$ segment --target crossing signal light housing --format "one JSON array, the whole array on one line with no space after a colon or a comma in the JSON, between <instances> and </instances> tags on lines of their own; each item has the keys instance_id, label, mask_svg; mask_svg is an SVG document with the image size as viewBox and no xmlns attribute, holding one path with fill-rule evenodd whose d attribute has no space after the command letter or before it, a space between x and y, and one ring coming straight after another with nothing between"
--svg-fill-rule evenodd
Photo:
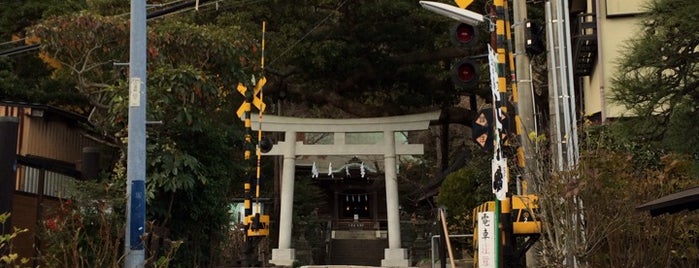
<instances>
[{"instance_id":1,"label":"crossing signal light housing","mask_svg":"<svg viewBox=\"0 0 699 268\"><path fill-rule=\"evenodd\" d=\"M472 87L478 84L479 79L478 70L476 64L472 61L468 59L462 59L455 64L452 69L452 79L455 85L463 87Z\"/></svg>"},{"instance_id":2,"label":"crossing signal light housing","mask_svg":"<svg viewBox=\"0 0 699 268\"><path fill-rule=\"evenodd\" d=\"M451 40L454 45L460 47L466 47L473 46L478 40L478 32L477 28L471 25L464 23L458 23L453 25L450 32L451 36Z\"/></svg>"},{"instance_id":3,"label":"crossing signal light housing","mask_svg":"<svg viewBox=\"0 0 699 268\"><path fill-rule=\"evenodd\" d=\"M273 147L273 141L268 137L262 137L259 143L261 153L268 153Z\"/></svg>"},{"instance_id":4,"label":"crossing signal light housing","mask_svg":"<svg viewBox=\"0 0 699 268\"><path fill-rule=\"evenodd\" d=\"M452 79L456 87L473 87L477 85L479 80L477 65L472 61L468 59L461 59L452 68ZM478 29L472 25L464 23L456 23L452 25L450 33L451 41L454 46L462 48L473 47L478 41Z\"/></svg>"},{"instance_id":5,"label":"crossing signal light housing","mask_svg":"<svg viewBox=\"0 0 699 268\"><path fill-rule=\"evenodd\" d=\"M545 46L543 42L542 37L544 29L534 22L530 20L525 20L524 24L525 26L525 49L527 53L533 55L537 55L545 52Z\"/></svg>"}]
</instances>

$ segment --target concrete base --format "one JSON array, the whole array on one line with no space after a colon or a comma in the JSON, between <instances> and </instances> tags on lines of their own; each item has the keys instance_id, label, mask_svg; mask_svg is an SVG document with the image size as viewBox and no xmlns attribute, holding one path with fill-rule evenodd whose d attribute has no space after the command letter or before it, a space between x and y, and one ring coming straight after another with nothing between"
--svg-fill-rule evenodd
<instances>
[{"instance_id":1,"label":"concrete base","mask_svg":"<svg viewBox=\"0 0 699 268\"><path fill-rule=\"evenodd\" d=\"M272 249L272 259L268 262L277 266L285 266L292 267L295 260L295 250L293 249Z\"/></svg>"},{"instance_id":2,"label":"concrete base","mask_svg":"<svg viewBox=\"0 0 699 268\"><path fill-rule=\"evenodd\" d=\"M393 249L387 248L384 252L385 256L383 260L382 258L381 265L383 267L409 267L410 265L408 258L407 259L408 254L406 249L402 248Z\"/></svg>"}]
</instances>

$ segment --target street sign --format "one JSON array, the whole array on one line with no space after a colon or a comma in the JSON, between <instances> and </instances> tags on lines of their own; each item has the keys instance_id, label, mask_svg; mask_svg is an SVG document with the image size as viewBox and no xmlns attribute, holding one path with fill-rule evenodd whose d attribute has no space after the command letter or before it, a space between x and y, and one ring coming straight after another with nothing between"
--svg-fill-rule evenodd
<instances>
[{"instance_id":1,"label":"street sign","mask_svg":"<svg viewBox=\"0 0 699 268\"><path fill-rule=\"evenodd\" d=\"M236 113L237 114L239 118L243 118L243 115L245 111L250 111L250 103L245 100L244 101L237 110ZM237 91L241 93L244 97L246 96L247 88L241 83L239 83L237 87Z\"/></svg>"},{"instance_id":2,"label":"street sign","mask_svg":"<svg viewBox=\"0 0 699 268\"><path fill-rule=\"evenodd\" d=\"M494 114L494 110L490 108L480 110L476 118L472 123L472 137L473 141L486 151L490 151L493 149L494 129L495 125ZM505 113L502 113L500 122L502 125L501 138L500 136L501 141L507 140L507 131L509 128L509 120Z\"/></svg>"},{"instance_id":3,"label":"street sign","mask_svg":"<svg viewBox=\"0 0 699 268\"><path fill-rule=\"evenodd\" d=\"M262 76L257 82L253 90L252 95L252 103L261 113L265 111L266 106L261 97L261 92L263 87L266 83L266 78ZM237 91L246 98L246 99L241 105L236 112L239 118L243 118L242 117L245 111L250 111L251 107L251 103L247 101L247 95L248 88L241 83L239 83L237 87Z\"/></svg>"},{"instance_id":4,"label":"street sign","mask_svg":"<svg viewBox=\"0 0 699 268\"><path fill-rule=\"evenodd\" d=\"M264 111L266 107L265 103L263 102L260 96L261 91L263 87L266 83L266 79L263 75L258 81L255 87L254 86L253 98L253 102L252 102L255 107L259 109L260 113L264 112Z\"/></svg>"},{"instance_id":5,"label":"street sign","mask_svg":"<svg viewBox=\"0 0 699 268\"><path fill-rule=\"evenodd\" d=\"M243 102L236 112L239 118L243 118L242 117L245 111L249 111L251 108L250 103L246 102Z\"/></svg>"},{"instance_id":6,"label":"street sign","mask_svg":"<svg viewBox=\"0 0 699 268\"><path fill-rule=\"evenodd\" d=\"M469 6L473 1L474 0L455 0L455 3L461 8L465 8Z\"/></svg>"},{"instance_id":7,"label":"street sign","mask_svg":"<svg viewBox=\"0 0 699 268\"><path fill-rule=\"evenodd\" d=\"M496 230L495 226L496 224L494 212L490 211L480 212L477 215L478 219L477 234L476 234L478 241L478 267L485 268L496 267Z\"/></svg>"},{"instance_id":8,"label":"street sign","mask_svg":"<svg viewBox=\"0 0 699 268\"><path fill-rule=\"evenodd\" d=\"M498 200L505 200L508 190L508 176L507 158L502 158L498 159L492 159L492 191L495 195Z\"/></svg>"}]
</instances>

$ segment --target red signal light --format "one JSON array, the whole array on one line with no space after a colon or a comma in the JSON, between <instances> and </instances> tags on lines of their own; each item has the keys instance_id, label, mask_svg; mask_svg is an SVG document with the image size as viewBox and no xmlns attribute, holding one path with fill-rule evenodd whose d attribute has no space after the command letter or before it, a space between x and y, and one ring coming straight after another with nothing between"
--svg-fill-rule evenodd
<instances>
[{"instance_id":1,"label":"red signal light","mask_svg":"<svg viewBox=\"0 0 699 268\"><path fill-rule=\"evenodd\" d=\"M456 87L467 88L473 88L477 86L479 81L479 70L476 64L467 58L460 60L452 66L451 73L452 80ZM479 32L477 27L464 23L456 23L452 25L450 32L452 45L463 48L472 47L478 42L478 36ZM469 50L476 50L475 49L466 49Z\"/></svg>"},{"instance_id":2,"label":"red signal light","mask_svg":"<svg viewBox=\"0 0 699 268\"><path fill-rule=\"evenodd\" d=\"M457 74L460 80L466 82L473 80L476 76L476 72L475 67L469 64L462 64L457 67Z\"/></svg>"},{"instance_id":3,"label":"red signal light","mask_svg":"<svg viewBox=\"0 0 699 268\"><path fill-rule=\"evenodd\" d=\"M457 40L461 43L467 43L473 40L474 36L474 30L473 26L468 25L464 24L459 24L457 27L456 32L456 36Z\"/></svg>"},{"instance_id":4,"label":"red signal light","mask_svg":"<svg viewBox=\"0 0 699 268\"><path fill-rule=\"evenodd\" d=\"M477 30L474 26L463 23L457 23L451 28L452 43L456 46L464 47L472 45L477 41L478 34Z\"/></svg>"},{"instance_id":5,"label":"red signal light","mask_svg":"<svg viewBox=\"0 0 699 268\"><path fill-rule=\"evenodd\" d=\"M474 62L466 59L460 61L455 64L452 70L452 79L456 86L469 87L475 86L478 82L478 70Z\"/></svg>"}]
</instances>

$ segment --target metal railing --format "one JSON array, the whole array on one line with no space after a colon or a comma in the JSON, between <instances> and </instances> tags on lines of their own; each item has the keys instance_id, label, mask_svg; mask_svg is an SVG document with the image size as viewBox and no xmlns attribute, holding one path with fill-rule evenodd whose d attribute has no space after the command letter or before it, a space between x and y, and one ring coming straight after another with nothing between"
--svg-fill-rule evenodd
<instances>
[{"instance_id":1,"label":"metal railing","mask_svg":"<svg viewBox=\"0 0 699 268\"><path fill-rule=\"evenodd\" d=\"M433 235L431 238L431 268L435 268L435 256L436 252L435 245L435 241L437 238L441 238L441 235ZM473 238L473 234L455 234L453 235L448 235L448 238Z\"/></svg>"},{"instance_id":2,"label":"metal railing","mask_svg":"<svg viewBox=\"0 0 699 268\"><path fill-rule=\"evenodd\" d=\"M574 37L579 36L592 35L596 35L596 31L597 27L596 22L596 13L582 13L577 15L575 23L572 26L571 32Z\"/></svg>"}]
</instances>

